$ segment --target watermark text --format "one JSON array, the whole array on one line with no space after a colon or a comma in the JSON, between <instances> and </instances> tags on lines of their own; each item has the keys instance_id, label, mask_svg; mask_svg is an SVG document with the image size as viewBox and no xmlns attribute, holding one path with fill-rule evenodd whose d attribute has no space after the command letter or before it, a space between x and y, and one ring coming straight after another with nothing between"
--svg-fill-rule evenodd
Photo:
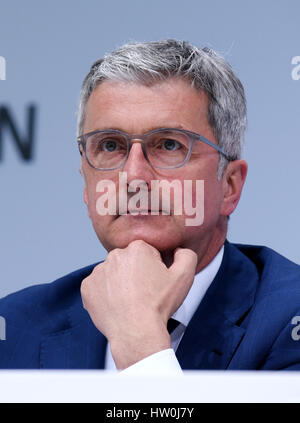
<instances>
[{"instance_id":1,"label":"watermark text","mask_svg":"<svg viewBox=\"0 0 300 423\"><path fill-rule=\"evenodd\" d=\"M6 321L4 317L2 316L0 316L0 341L6 340Z\"/></svg>"},{"instance_id":2,"label":"watermark text","mask_svg":"<svg viewBox=\"0 0 300 423\"><path fill-rule=\"evenodd\" d=\"M298 341L300 338L300 316L294 316L291 321L291 325L297 325L292 329L291 336L293 340Z\"/></svg>"},{"instance_id":3,"label":"watermark text","mask_svg":"<svg viewBox=\"0 0 300 423\"><path fill-rule=\"evenodd\" d=\"M6 80L6 61L4 57L2 56L0 56L0 80Z\"/></svg>"},{"instance_id":4,"label":"watermark text","mask_svg":"<svg viewBox=\"0 0 300 423\"><path fill-rule=\"evenodd\" d=\"M293 68L291 74L293 80L299 80L300 78L300 56L294 56L292 59L291 64L296 66L294 67Z\"/></svg>"},{"instance_id":5,"label":"watermark text","mask_svg":"<svg viewBox=\"0 0 300 423\"><path fill-rule=\"evenodd\" d=\"M201 226L204 220L204 180L187 180L181 181L176 179L171 181L167 180L151 180L150 185L144 181L139 179L133 180L128 183L127 176L127 172L119 172L119 178L117 182L107 179L100 180L96 186L96 190L100 195L96 202L96 210L99 215L130 215L134 216L141 215L150 215L154 216L165 215L185 215L185 226Z\"/></svg>"}]
</instances>

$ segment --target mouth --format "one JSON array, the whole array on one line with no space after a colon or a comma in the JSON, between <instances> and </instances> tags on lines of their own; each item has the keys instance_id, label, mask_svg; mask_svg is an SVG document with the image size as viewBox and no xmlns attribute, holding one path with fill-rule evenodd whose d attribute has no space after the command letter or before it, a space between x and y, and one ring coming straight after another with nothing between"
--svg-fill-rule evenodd
<instances>
[{"instance_id":1,"label":"mouth","mask_svg":"<svg viewBox=\"0 0 300 423\"><path fill-rule=\"evenodd\" d=\"M172 214L168 211L162 210L142 209L129 209L131 210L127 210L126 213L122 213L117 215L117 219L118 218L122 216L131 216L135 217L142 216L159 216L168 215Z\"/></svg>"}]
</instances>

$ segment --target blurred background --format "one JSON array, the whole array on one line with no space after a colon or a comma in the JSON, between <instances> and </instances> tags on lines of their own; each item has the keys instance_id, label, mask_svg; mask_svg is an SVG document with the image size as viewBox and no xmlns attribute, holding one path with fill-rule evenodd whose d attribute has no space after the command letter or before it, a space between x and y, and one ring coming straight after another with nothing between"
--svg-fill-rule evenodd
<instances>
[{"instance_id":1,"label":"blurred background","mask_svg":"<svg viewBox=\"0 0 300 423\"><path fill-rule=\"evenodd\" d=\"M299 232L300 80L300 42L299 27L300 5L299 0L265 0L258 2L231 0L187 0L183 1L173 0L113 0L109 2L100 0L25 0L0 0L0 57L0 91L0 253L1 276L0 297L27 286L51 281L78 268L105 258L106 252L99 242L93 230L82 199L83 182L78 170L80 161L76 141L76 111L81 83L93 61L128 41L147 41L170 38L185 39L199 47L210 46L227 59L244 85L247 97L249 123L243 157L250 163L248 177L240 204L230 220L228 239L235 242L267 245L300 264Z\"/></svg>"}]
</instances>

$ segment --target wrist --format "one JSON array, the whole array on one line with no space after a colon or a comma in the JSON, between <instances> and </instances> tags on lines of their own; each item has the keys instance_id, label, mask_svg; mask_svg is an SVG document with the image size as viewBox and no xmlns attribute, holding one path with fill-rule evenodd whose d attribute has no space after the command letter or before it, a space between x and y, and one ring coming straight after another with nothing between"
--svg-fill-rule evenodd
<instances>
[{"instance_id":1,"label":"wrist","mask_svg":"<svg viewBox=\"0 0 300 423\"><path fill-rule=\"evenodd\" d=\"M165 327L164 327L162 331L157 331L149 333L149 331L136 334L131 334L125 338L123 333L121 337L114 338L109 341L111 350L112 356L118 369L122 370L153 354L163 350L171 348L171 342L170 337Z\"/></svg>"}]
</instances>

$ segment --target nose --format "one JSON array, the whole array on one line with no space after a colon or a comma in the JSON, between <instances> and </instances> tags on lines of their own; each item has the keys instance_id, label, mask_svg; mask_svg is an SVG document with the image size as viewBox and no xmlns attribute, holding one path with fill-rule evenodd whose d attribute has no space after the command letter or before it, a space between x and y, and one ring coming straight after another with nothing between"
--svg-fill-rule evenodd
<instances>
[{"instance_id":1,"label":"nose","mask_svg":"<svg viewBox=\"0 0 300 423\"><path fill-rule=\"evenodd\" d=\"M154 170L150 163L147 160L144 154L142 147L142 142L139 140L132 140L132 144L127 161L124 166L122 170L127 173L127 180L129 184L133 180L139 179L145 182L149 189L151 182L151 180L155 178L154 175Z\"/></svg>"}]
</instances>

